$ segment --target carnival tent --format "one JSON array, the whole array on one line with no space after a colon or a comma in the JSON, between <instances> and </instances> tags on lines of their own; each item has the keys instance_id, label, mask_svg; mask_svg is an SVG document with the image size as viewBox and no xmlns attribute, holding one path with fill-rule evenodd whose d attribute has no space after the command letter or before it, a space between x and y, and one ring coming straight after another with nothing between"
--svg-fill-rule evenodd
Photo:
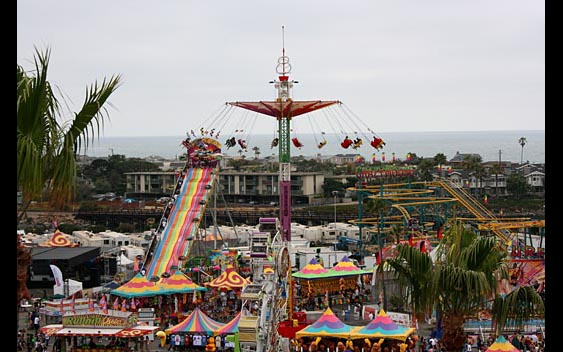
<instances>
[{"instance_id":1,"label":"carnival tent","mask_svg":"<svg viewBox=\"0 0 563 352\"><path fill-rule=\"evenodd\" d=\"M235 333L239 331L238 329L239 323L241 317L241 313L239 312L233 319L218 330L216 332L217 335L226 334L231 334Z\"/></svg>"},{"instance_id":2,"label":"carnival tent","mask_svg":"<svg viewBox=\"0 0 563 352\"><path fill-rule=\"evenodd\" d=\"M304 267L299 271L291 275L294 277L306 279L313 279L323 277L328 277L327 275L329 271L317 262L316 258L312 258L310 262Z\"/></svg>"},{"instance_id":3,"label":"carnival tent","mask_svg":"<svg viewBox=\"0 0 563 352\"><path fill-rule=\"evenodd\" d=\"M174 274L168 277L162 277L159 282L159 286L169 294L178 293L188 293L196 291L207 291L207 288L200 286L195 283L187 276L179 270L176 270Z\"/></svg>"},{"instance_id":4,"label":"carnival tent","mask_svg":"<svg viewBox=\"0 0 563 352\"><path fill-rule=\"evenodd\" d=\"M338 276L357 275L368 274L372 274L373 272L372 270L368 270L362 269L358 267L350 260L348 256L344 256L335 266L328 270L329 274L335 274Z\"/></svg>"},{"instance_id":5,"label":"carnival tent","mask_svg":"<svg viewBox=\"0 0 563 352\"><path fill-rule=\"evenodd\" d=\"M304 337L324 337L345 338L347 339L352 338L356 338L354 335L354 327L343 323L333 312L329 307L323 314L322 316L313 323L295 333L295 338Z\"/></svg>"},{"instance_id":6,"label":"carnival tent","mask_svg":"<svg viewBox=\"0 0 563 352\"><path fill-rule=\"evenodd\" d=\"M305 291L304 295L310 296L321 295L328 293L333 293L338 291L342 291L346 289L354 289L357 284L357 274L350 274L351 271L346 271L345 268L349 265L344 262L341 267L341 271L337 271L326 269L313 258L303 269L292 275ZM371 273L371 271L367 271L365 273ZM353 264L349 260L349 264Z\"/></svg>"},{"instance_id":7,"label":"carnival tent","mask_svg":"<svg viewBox=\"0 0 563 352\"><path fill-rule=\"evenodd\" d=\"M487 348L486 352L519 352L521 351L509 342L501 335L495 341L492 345Z\"/></svg>"},{"instance_id":8,"label":"carnival tent","mask_svg":"<svg viewBox=\"0 0 563 352\"><path fill-rule=\"evenodd\" d=\"M230 290L236 288L242 288L250 282L235 271L232 265L228 265L225 271L220 275L216 278L206 284L206 286L213 288Z\"/></svg>"},{"instance_id":9,"label":"carnival tent","mask_svg":"<svg viewBox=\"0 0 563 352\"><path fill-rule=\"evenodd\" d=\"M59 230L57 229L53 234L51 238L43 243L39 244L39 247L77 247L80 245L77 243L75 243L71 241L66 237L70 237Z\"/></svg>"},{"instance_id":10,"label":"carnival tent","mask_svg":"<svg viewBox=\"0 0 563 352\"><path fill-rule=\"evenodd\" d=\"M41 333L51 336L110 336L126 338L131 338L138 337L152 333L159 326L151 326L144 324L136 324L136 319L132 319L132 312L123 312L109 309L107 313L98 310L93 312L66 312L62 318L62 324L51 324L40 328Z\"/></svg>"},{"instance_id":11,"label":"carnival tent","mask_svg":"<svg viewBox=\"0 0 563 352\"><path fill-rule=\"evenodd\" d=\"M110 294L127 298L138 297L143 297L154 296L163 294L167 294L167 291L165 290L156 282L149 281L147 278L140 273L137 273L132 279L119 287L110 291Z\"/></svg>"},{"instance_id":12,"label":"carnival tent","mask_svg":"<svg viewBox=\"0 0 563 352\"><path fill-rule=\"evenodd\" d=\"M378 315L367 325L363 327L355 327L354 333L360 338L381 338L405 341L408 336L415 332L415 328L410 328L398 325L389 317L383 309L380 309Z\"/></svg>"},{"instance_id":13,"label":"carnival tent","mask_svg":"<svg viewBox=\"0 0 563 352\"><path fill-rule=\"evenodd\" d=\"M200 333L213 334L226 324L219 322L212 319L200 310L199 307L196 307L193 312L188 315L183 321L165 330L166 334L189 333Z\"/></svg>"}]
</instances>

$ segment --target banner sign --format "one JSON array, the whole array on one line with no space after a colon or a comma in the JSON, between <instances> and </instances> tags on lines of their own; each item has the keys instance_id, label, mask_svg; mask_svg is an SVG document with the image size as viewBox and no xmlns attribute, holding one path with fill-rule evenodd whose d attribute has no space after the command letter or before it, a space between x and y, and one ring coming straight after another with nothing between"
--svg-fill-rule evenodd
<instances>
[{"instance_id":1,"label":"banner sign","mask_svg":"<svg viewBox=\"0 0 563 352\"><path fill-rule=\"evenodd\" d=\"M356 175L359 179L365 182L378 178L401 177L413 176L415 169L410 167L394 167L392 168L365 169L357 169Z\"/></svg>"},{"instance_id":2,"label":"banner sign","mask_svg":"<svg viewBox=\"0 0 563 352\"><path fill-rule=\"evenodd\" d=\"M127 316L116 316L101 314L97 314L95 313L92 314L65 315L62 320L63 326L68 327L72 326L75 327L115 327L124 328L132 326L136 323L137 317L133 315Z\"/></svg>"}]
</instances>

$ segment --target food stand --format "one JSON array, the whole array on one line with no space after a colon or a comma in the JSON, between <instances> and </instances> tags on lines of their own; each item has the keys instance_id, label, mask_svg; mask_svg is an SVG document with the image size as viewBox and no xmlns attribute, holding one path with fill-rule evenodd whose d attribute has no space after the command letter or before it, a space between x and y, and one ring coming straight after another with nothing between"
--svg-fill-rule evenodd
<instances>
[{"instance_id":1,"label":"food stand","mask_svg":"<svg viewBox=\"0 0 563 352\"><path fill-rule=\"evenodd\" d=\"M137 324L137 315L131 312L125 312L113 310L107 310L107 312L100 310L95 311L79 312L65 312L62 318L62 324L55 324L47 325L41 328L41 332L55 339L61 339L62 351L79 352L122 352L129 351L130 345L137 347L139 342L145 335L150 334L159 327L155 326L143 325ZM79 343L78 338L84 341L87 337L87 343ZM70 345L70 349L66 348Z\"/></svg>"}]
</instances>

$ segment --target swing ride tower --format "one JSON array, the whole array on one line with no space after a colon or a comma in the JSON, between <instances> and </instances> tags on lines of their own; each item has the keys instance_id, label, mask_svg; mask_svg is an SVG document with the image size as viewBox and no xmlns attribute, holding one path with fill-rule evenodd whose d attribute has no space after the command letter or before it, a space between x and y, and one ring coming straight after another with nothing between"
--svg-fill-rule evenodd
<instances>
[{"instance_id":1,"label":"swing ride tower","mask_svg":"<svg viewBox=\"0 0 563 352\"><path fill-rule=\"evenodd\" d=\"M277 92L277 98L273 101L243 102L229 102L230 105L249 110L276 118L278 122L279 175L279 185L278 189L279 197L279 202L280 220L282 232L282 240L285 242L291 242L291 179L290 164L291 154L290 150L291 146L291 139L290 135L292 118L335 104L339 103L339 101L323 101L319 100L301 101L296 101L291 98L291 90L294 84L299 82L288 79L291 72L291 65L289 61L289 57L285 55L285 46L282 45L282 55L278 60L276 71L278 75L278 80L271 81L274 85Z\"/></svg>"}]
</instances>

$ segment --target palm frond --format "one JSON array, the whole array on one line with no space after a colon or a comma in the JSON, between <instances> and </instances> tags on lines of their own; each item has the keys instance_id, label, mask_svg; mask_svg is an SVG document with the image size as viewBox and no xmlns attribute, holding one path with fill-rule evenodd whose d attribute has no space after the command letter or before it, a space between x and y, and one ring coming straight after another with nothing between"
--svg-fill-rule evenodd
<instances>
[{"instance_id":1,"label":"palm frond","mask_svg":"<svg viewBox=\"0 0 563 352\"><path fill-rule=\"evenodd\" d=\"M503 332L505 328L508 324L516 327L522 330L524 322L535 316L543 314L545 311L544 303L541 297L532 286L520 286L505 296L499 296L495 298L492 310L492 317L496 330L497 335Z\"/></svg>"}]
</instances>

